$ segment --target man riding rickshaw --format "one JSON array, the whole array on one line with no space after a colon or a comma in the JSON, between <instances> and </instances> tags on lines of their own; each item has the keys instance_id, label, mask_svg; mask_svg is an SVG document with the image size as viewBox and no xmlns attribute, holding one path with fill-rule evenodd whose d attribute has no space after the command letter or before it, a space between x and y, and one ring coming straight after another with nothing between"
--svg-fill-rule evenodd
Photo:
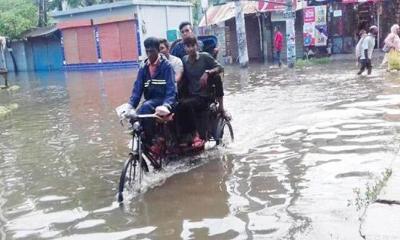
<instances>
[{"instance_id":1,"label":"man riding rickshaw","mask_svg":"<svg viewBox=\"0 0 400 240\"><path fill-rule=\"evenodd\" d=\"M159 170L172 159L187 154L193 154L203 150L207 141L214 141L216 145L225 144L224 134L230 137L227 141L233 140L233 132L231 124L224 111L222 97L223 97L222 82L219 75L224 68L208 53L202 53L198 51L198 39L193 35L184 39L184 45L188 55L183 58L184 73L182 78L179 82L179 99L177 95L175 73L171 65L164 55L159 53L159 40L155 38L147 38L144 43L148 57L139 68L138 74L128 103L116 109L120 116L128 119L131 125L132 140L131 151L122 171L118 191L118 200L123 202L123 192L125 187L137 184L139 187L145 172L149 172L149 163L155 170ZM138 107L143 94L144 100L143 104Z\"/></svg>"},{"instance_id":2,"label":"man riding rickshaw","mask_svg":"<svg viewBox=\"0 0 400 240\"><path fill-rule=\"evenodd\" d=\"M140 67L138 74L127 109L123 112L123 116L134 115L143 94L145 101L138 111L139 114L150 114L155 113L160 116L170 115L172 111L175 113L174 120L175 136L180 145L185 146L191 146L194 148L203 148L206 140L206 123L202 117L202 113L207 111L210 103L215 99L218 103L218 111L222 114L226 115L223 106L223 93L222 82L219 74L223 71L223 67L209 54L205 52L199 52L199 40L193 34L185 36L182 42L187 55L182 58L184 68L183 79L179 83L179 103L177 103L177 93L175 79L175 73L172 66L164 55L159 53L160 41L155 38L147 38L144 43L148 57ZM153 143L155 119L146 119L142 122L146 133L146 143L152 151L158 152L157 145Z\"/></svg>"}]
</instances>

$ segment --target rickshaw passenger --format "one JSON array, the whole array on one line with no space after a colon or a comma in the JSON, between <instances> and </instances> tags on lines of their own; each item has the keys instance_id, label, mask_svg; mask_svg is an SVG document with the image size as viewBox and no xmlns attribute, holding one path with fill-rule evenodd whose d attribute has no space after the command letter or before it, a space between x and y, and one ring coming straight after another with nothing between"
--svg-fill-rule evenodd
<instances>
[{"instance_id":1,"label":"rickshaw passenger","mask_svg":"<svg viewBox=\"0 0 400 240\"><path fill-rule=\"evenodd\" d=\"M192 147L200 147L204 146L204 136L199 136L199 122L196 117L196 114L206 110L209 106L210 92L208 88L210 85L210 81L212 81L223 71L223 67L208 53L198 51L198 42L196 37L192 35L183 39L183 41L187 55L182 59L184 67L184 77L181 81L184 89L188 92L180 98L176 111L176 115L177 125L180 130L180 135L192 135ZM216 96L219 102L219 109L223 114L223 95L222 86L219 86L220 91L216 91Z\"/></svg>"},{"instance_id":2,"label":"rickshaw passenger","mask_svg":"<svg viewBox=\"0 0 400 240\"><path fill-rule=\"evenodd\" d=\"M169 53L170 49L170 46L167 40L165 39L160 39L160 53L162 53L168 60L173 68L175 72L175 76L176 82L177 83L181 80L183 73L183 64L181 59Z\"/></svg>"},{"instance_id":3,"label":"rickshaw passenger","mask_svg":"<svg viewBox=\"0 0 400 240\"><path fill-rule=\"evenodd\" d=\"M179 26L179 30L181 34L181 39L178 40L173 43L171 47L171 54L181 59L187 54L185 50L185 46L184 45L183 40L187 37L194 35L193 31L193 27L191 23L186 21L184 22L182 22ZM202 41L198 41L198 50L201 51L202 51L203 45Z\"/></svg>"}]
</instances>

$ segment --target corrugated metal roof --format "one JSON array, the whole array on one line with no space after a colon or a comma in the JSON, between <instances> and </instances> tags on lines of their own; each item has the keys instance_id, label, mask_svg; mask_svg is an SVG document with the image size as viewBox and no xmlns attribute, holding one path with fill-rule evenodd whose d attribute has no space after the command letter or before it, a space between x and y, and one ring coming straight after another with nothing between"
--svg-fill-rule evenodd
<instances>
[{"instance_id":1,"label":"corrugated metal roof","mask_svg":"<svg viewBox=\"0 0 400 240\"><path fill-rule=\"evenodd\" d=\"M214 6L210 8L207 10L207 14L203 17L199 24L200 27L206 26L206 21L205 16L207 16L207 25L211 25L226 21L227 20L234 17L235 15L235 4L234 2L230 2L223 5ZM252 1L241 1L241 4L243 8L244 14L250 14L255 13L259 10L257 10L258 6L258 2Z\"/></svg>"},{"instance_id":2,"label":"corrugated metal roof","mask_svg":"<svg viewBox=\"0 0 400 240\"><path fill-rule=\"evenodd\" d=\"M117 22L130 21L136 20L137 19L133 16L128 16L130 15L125 16L121 15L123 16L116 16L104 18L89 19L85 19L71 20L61 22L57 24L57 28L59 29L63 29L81 27L96 25L111 23Z\"/></svg>"},{"instance_id":3,"label":"corrugated metal roof","mask_svg":"<svg viewBox=\"0 0 400 240\"><path fill-rule=\"evenodd\" d=\"M171 1L156 1L158 0L152 1L133 0L129 1L120 1L113 3L99 4L91 6L79 8L76 8L63 11L55 11L49 14L55 18L68 15L81 14L89 12L100 11L115 8L119 8L123 7L140 5L169 6L184 6L188 7L193 5L192 4L187 2Z\"/></svg>"},{"instance_id":4,"label":"corrugated metal roof","mask_svg":"<svg viewBox=\"0 0 400 240\"><path fill-rule=\"evenodd\" d=\"M27 31L26 33L22 34L22 38L32 38L36 37L45 36L53 33L57 31L58 29L56 25L52 25L54 26L43 27L41 28L37 28Z\"/></svg>"}]
</instances>

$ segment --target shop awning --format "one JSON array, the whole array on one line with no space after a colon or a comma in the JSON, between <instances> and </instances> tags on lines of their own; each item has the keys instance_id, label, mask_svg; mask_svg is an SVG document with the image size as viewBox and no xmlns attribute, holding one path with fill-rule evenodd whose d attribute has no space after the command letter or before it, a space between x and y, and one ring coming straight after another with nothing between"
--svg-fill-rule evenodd
<instances>
[{"instance_id":1,"label":"shop awning","mask_svg":"<svg viewBox=\"0 0 400 240\"><path fill-rule=\"evenodd\" d=\"M205 16L207 16L207 25L211 25L226 21L231 18L235 17L235 7L234 2L228 2L227 4L214 6L208 9L206 13L200 22L199 26L201 27L206 26ZM259 0L258 2L254 1L240 1L243 8L244 14L253 14L259 12L273 12L277 11L281 12L286 9L286 0ZM292 5L294 9L299 10L303 9L306 5L306 0L293 0L293 5Z\"/></svg>"},{"instance_id":2,"label":"shop awning","mask_svg":"<svg viewBox=\"0 0 400 240\"><path fill-rule=\"evenodd\" d=\"M208 9L206 13L203 17L199 24L200 27L206 26L206 20L205 16L207 16L207 25L212 25L217 24L221 22L223 22L231 18L235 17L235 7L234 2L230 2L223 5L214 6ZM249 14L256 13L257 11L258 3L254 1L249 2L245 1L241 1L241 4L243 8L244 14Z\"/></svg>"},{"instance_id":3,"label":"shop awning","mask_svg":"<svg viewBox=\"0 0 400 240\"><path fill-rule=\"evenodd\" d=\"M343 0L342 3L344 4L359 3L373 2L377 2L380 0Z\"/></svg>"}]
</instances>

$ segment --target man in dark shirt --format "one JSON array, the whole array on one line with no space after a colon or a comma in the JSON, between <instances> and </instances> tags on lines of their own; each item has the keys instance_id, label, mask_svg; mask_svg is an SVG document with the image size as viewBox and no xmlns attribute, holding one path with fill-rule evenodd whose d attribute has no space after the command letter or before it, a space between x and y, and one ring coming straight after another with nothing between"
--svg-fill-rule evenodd
<instances>
[{"instance_id":1,"label":"man in dark shirt","mask_svg":"<svg viewBox=\"0 0 400 240\"><path fill-rule=\"evenodd\" d=\"M192 36L194 35L192 25L190 22L182 22L179 26L179 30L181 34L181 38L183 39L180 39L174 42L171 46L171 55L178 57L181 59L186 55L186 53L183 41L186 37ZM200 41L198 41L199 51L201 51L203 47L203 43Z\"/></svg>"},{"instance_id":2,"label":"man in dark shirt","mask_svg":"<svg viewBox=\"0 0 400 240\"><path fill-rule=\"evenodd\" d=\"M187 55L183 57L184 72L184 76L182 83L187 91L187 93L180 98L176 112L178 125L181 129L182 134L193 134L193 147L204 147L204 136L199 135L199 122L197 118L198 114L206 110L207 110L210 100L210 86L214 83L210 82L219 74L223 71L223 67L208 53L198 51L198 43L197 38L192 35L185 38L183 41ZM220 91L215 91L215 96L219 104L219 111L224 114L223 101L223 95L222 86L219 87ZM222 85L222 81L215 81L217 82Z\"/></svg>"}]
</instances>

